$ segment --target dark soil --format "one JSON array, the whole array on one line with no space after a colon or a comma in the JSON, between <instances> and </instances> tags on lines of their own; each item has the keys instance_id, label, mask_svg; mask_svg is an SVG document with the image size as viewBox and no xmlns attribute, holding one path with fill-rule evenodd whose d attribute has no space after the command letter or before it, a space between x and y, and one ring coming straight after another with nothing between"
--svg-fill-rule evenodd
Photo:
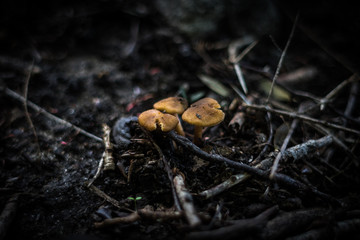
<instances>
[{"instance_id":1,"label":"dark soil","mask_svg":"<svg viewBox=\"0 0 360 240\"><path fill-rule=\"evenodd\" d=\"M213 97L219 101L226 116L222 123L205 131L203 150L249 165L259 156L270 136L270 123L274 130L275 138L258 160L266 159L283 141L282 127L291 125L293 119L273 112L269 121L265 112L245 108L231 85L241 88L228 57L227 47L236 37L224 28L215 36L198 42L168 26L156 9L145 1L79 1L75 4L65 1L31 2L19 1L1 2L0 51L0 132L0 211L3 217L8 211L13 218L0 219L0 239L183 239L191 233L225 228L238 220L250 220L272 207L277 211L256 226L232 232L227 238L245 237L251 239L318 238L335 239L352 236L360 237L359 135L329 127L326 132L301 119L290 140L289 147L331 134L337 137L344 147L334 142L298 160L288 159L280 161L279 172L327 195L325 198L266 179L255 176L209 199L200 198L197 194L222 182L242 171L226 164L201 159L182 146L174 146L172 140L160 134L146 134L135 121L128 121L123 129L129 144L118 143L112 156L130 177L126 178L117 167L115 171L103 171L92 185L119 202L120 208L103 198L86 186L96 173L104 148L102 143L28 106L28 111L33 127L30 123L22 102L9 93L9 89L22 96L28 79L27 99L57 117L101 138L103 123L113 128L118 119L127 119L151 108L154 102L169 96L181 96L192 102L203 97ZM353 54L338 57L338 52L358 52L353 47L357 40L338 27L331 38L317 36L315 42L313 33L332 31L332 25L315 25L311 31L296 29L279 75L279 84L288 91L290 97L273 100L269 105L295 112L303 103L316 104L315 98L321 99L360 69L353 60ZM248 98L256 104L264 104L268 96L262 85L271 82L281 54L293 25L294 9L281 4L283 18L280 33L272 38L265 35L240 63L249 91ZM136 202L136 208L171 212L175 210L171 184L162 160L152 141L158 144L169 165L184 175L187 188L193 195L195 207L202 220L202 225L192 229L185 218L170 220L152 220L143 218L132 222L115 224L104 228L95 228L94 223L113 218L128 216L135 206L127 197L142 197ZM355 75L356 80L348 84L332 98L321 112L317 106L308 116L360 131L359 91L355 85L359 78ZM225 95L203 83L198 76L202 74L215 79L230 90ZM300 72L293 82L286 82L284 75L300 69L315 69L316 73ZM349 17L344 20L338 17L338 24L356 28L357 19ZM187 138L191 140L193 127L185 123ZM233 119L238 113L244 113L240 122ZM324 17L331 15L332 8L322 12ZM15 198L15 206L9 209L9 200ZM353 93L355 104L351 107L349 101ZM308 21L299 22L305 27L309 27ZM335 44L338 38L344 50Z\"/></svg>"}]
</instances>

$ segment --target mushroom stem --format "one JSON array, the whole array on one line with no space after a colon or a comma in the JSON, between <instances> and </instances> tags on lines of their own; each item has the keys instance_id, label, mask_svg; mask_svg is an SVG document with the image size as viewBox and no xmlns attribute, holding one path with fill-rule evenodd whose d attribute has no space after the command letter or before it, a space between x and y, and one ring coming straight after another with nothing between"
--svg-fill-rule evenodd
<instances>
[{"instance_id":1,"label":"mushroom stem","mask_svg":"<svg viewBox=\"0 0 360 240\"><path fill-rule=\"evenodd\" d=\"M201 144L202 134L203 127L201 126L196 126L195 124L194 129L194 134L193 143L198 146Z\"/></svg>"},{"instance_id":2,"label":"mushroom stem","mask_svg":"<svg viewBox=\"0 0 360 240\"><path fill-rule=\"evenodd\" d=\"M179 135L184 136L185 136L185 133L181 124L178 114L175 114L175 115L179 121L179 122L176 127L175 130Z\"/></svg>"}]
</instances>

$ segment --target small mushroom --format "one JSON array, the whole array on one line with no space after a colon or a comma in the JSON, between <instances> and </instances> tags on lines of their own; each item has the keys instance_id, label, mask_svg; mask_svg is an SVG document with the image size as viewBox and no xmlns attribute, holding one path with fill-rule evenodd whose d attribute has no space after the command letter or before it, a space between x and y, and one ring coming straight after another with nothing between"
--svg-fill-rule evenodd
<instances>
[{"instance_id":1,"label":"small mushroom","mask_svg":"<svg viewBox=\"0 0 360 240\"><path fill-rule=\"evenodd\" d=\"M163 132L168 132L174 129L177 125L179 121L176 117L170 114L164 113L158 110L154 109L151 109L141 113L138 118L138 121L140 125L149 131L152 131L159 130Z\"/></svg>"},{"instance_id":2,"label":"small mushroom","mask_svg":"<svg viewBox=\"0 0 360 240\"><path fill-rule=\"evenodd\" d=\"M170 97L165 99L164 99L157 102L153 105L154 108L161 111L174 115L179 121L178 125L176 126L175 131L180 135L185 136L185 133L179 119L179 114L182 114L188 106L187 102L184 98L180 97Z\"/></svg>"},{"instance_id":3,"label":"small mushroom","mask_svg":"<svg viewBox=\"0 0 360 240\"><path fill-rule=\"evenodd\" d=\"M225 115L221 109L220 104L215 100L211 98L204 98L192 104L182 115L182 119L188 123L194 125L194 137L193 141L195 145L200 145L202 136L203 127L208 127L213 126L218 124L224 120Z\"/></svg>"}]
</instances>

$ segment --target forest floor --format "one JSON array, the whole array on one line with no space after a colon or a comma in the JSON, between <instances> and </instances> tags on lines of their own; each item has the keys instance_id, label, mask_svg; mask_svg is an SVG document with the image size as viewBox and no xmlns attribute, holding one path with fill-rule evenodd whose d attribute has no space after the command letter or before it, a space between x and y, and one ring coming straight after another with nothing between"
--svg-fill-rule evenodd
<instances>
[{"instance_id":1,"label":"forest floor","mask_svg":"<svg viewBox=\"0 0 360 240\"><path fill-rule=\"evenodd\" d=\"M244 93L229 52L237 39L221 38L210 41L192 41L163 24L161 18L140 3L114 7L120 12L114 13L109 6L102 11L92 12L97 5L81 5L84 14L77 18L65 17L69 6L60 6L55 15L48 14L18 28L14 26L1 32L0 78L1 82L0 107L0 239L104 239L232 239L240 235L249 239L305 239L309 238L328 239L350 236L360 237L360 192L359 163L360 109L356 105L359 101L359 78L296 27L288 49L283 53L293 25L289 18L283 37L278 40L265 37L254 44L238 63L249 91ZM156 101L172 96L184 97L190 104L204 97L211 97L218 100L225 114L224 122L203 131L203 145L199 148L192 144L193 126L183 123L188 141L171 134L148 133L141 128L134 117L151 108ZM114 145L112 153L116 166L114 170L100 169L99 175L94 179L105 150L103 124L107 124L112 130L110 142ZM273 89L271 85L282 53L285 57ZM176 190L180 183L173 178L186 182L181 192ZM239 47L237 54L242 54L251 42ZM282 155L276 168L274 162L280 151ZM217 186L218 193L203 192ZM239 181L228 189L222 185ZM184 203L193 208L194 212L184 209ZM119 135L123 137L121 141L114 141ZM273 177L268 177L272 168L274 172ZM270 88L274 93L268 98ZM181 199L181 193L187 198Z\"/></svg>"}]
</instances>

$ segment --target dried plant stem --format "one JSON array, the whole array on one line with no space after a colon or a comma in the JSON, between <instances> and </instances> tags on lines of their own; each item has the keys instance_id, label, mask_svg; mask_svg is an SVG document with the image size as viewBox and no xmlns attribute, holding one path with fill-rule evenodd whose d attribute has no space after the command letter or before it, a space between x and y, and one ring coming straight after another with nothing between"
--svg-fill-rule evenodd
<instances>
[{"instance_id":1,"label":"dried plant stem","mask_svg":"<svg viewBox=\"0 0 360 240\"><path fill-rule=\"evenodd\" d=\"M42 108L30 101L25 101L25 98L20 95L17 93L7 88L5 88L5 94L20 102L25 104L29 107L38 112L44 115L48 118L55 121L60 124L64 125L67 127L71 128L88 137L96 141L103 143L103 141L101 138L94 135L69 122L62 119L48 112L44 109Z\"/></svg>"},{"instance_id":2,"label":"dried plant stem","mask_svg":"<svg viewBox=\"0 0 360 240\"><path fill-rule=\"evenodd\" d=\"M109 196L98 188L96 186L92 185L87 187L94 193L105 200L113 205L119 209L126 210L130 212L134 212L135 211L126 207L122 207L120 202L113 198Z\"/></svg>"},{"instance_id":3,"label":"dried plant stem","mask_svg":"<svg viewBox=\"0 0 360 240\"><path fill-rule=\"evenodd\" d=\"M105 221L99 222L98 222L94 224L95 228L100 228L104 227L118 224L123 223L131 223L136 221L140 219L145 219L161 221L168 220L174 220L179 219L183 217L182 213L178 211L164 212L166 211L153 211L146 209L140 209L136 212L134 212L124 217L119 217L103 220Z\"/></svg>"},{"instance_id":4,"label":"dried plant stem","mask_svg":"<svg viewBox=\"0 0 360 240\"><path fill-rule=\"evenodd\" d=\"M359 80L359 78L357 74L353 74L351 77L343 81L338 85L329 93L323 98L320 101L320 109L322 110L327 102L328 102L337 94L346 86L350 83Z\"/></svg>"},{"instance_id":5,"label":"dried plant stem","mask_svg":"<svg viewBox=\"0 0 360 240\"><path fill-rule=\"evenodd\" d=\"M234 66L235 71L239 81L240 85L242 88L245 94L249 93L248 92L248 91L245 80L243 76L242 71L240 67L239 63L235 63Z\"/></svg>"},{"instance_id":6,"label":"dried plant stem","mask_svg":"<svg viewBox=\"0 0 360 240\"><path fill-rule=\"evenodd\" d=\"M332 134L329 130L320 125L316 124L314 126L312 125L310 126L316 129L324 134L331 135L335 144L339 147L344 150L347 155L352 159L354 164L358 167L360 162L360 161L359 157L356 156L346 145L346 144L337 137Z\"/></svg>"},{"instance_id":7,"label":"dried plant stem","mask_svg":"<svg viewBox=\"0 0 360 240\"><path fill-rule=\"evenodd\" d=\"M89 182L87 186L88 187L90 187L96 179L100 176L101 170L103 168L104 164L105 152L103 152L103 154L99 162L96 174L94 176Z\"/></svg>"},{"instance_id":8,"label":"dried plant stem","mask_svg":"<svg viewBox=\"0 0 360 240\"><path fill-rule=\"evenodd\" d=\"M299 121L298 119L294 119L292 122L291 126L286 136L280 149L280 151L277 155L274 161L273 165L271 169L270 176L269 176L271 180L273 178L278 168L279 163L281 158L282 158L283 154L285 151L292 136L296 127L297 127Z\"/></svg>"},{"instance_id":9,"label":"dried plant stem","mask_svg":"<svg viewBox=\"0 0 360 240\"><path fill-rule=\"evenodd\" d=\"M247 94L248 91L245 80L243 76L239 62L245 57L247 53L248 53L255 47L258 42L257 40L255 41L250 37L243 37L243 38L236 40L229 44L228 48L229 62L233 64L234 69L240 84L241 88L242 88L244 93ZM245 48L242 52L242 53L237 56L237 50L242 47L248 44L251 43L250 45Z\"/></svg>"},{"instance_id":10,"label":"dried plant stem","mask_svg":"<svg viewBox=\"0 0 360 240\"><path fill-rule=\"evenodd\" d=\"M229 159L223 156L216 154L210 154L202 150L185 137L179 136L172 131L168 133L168 136L188 150L194 154L205 160L224 163L231 167L244 171L248 173L266 180L271 180L283 185L294 191L303 191L312 193L317 196L335 204L339 204L339 202L331 196L328 195L304 184L286 175L279 173L275 173L273 178L269 179L269 175L268 171L255 168L241 162L237 162ZM287 157L292 155L296 156L309 153L306 150L302 149L299 151L290 152L286 154ZM331 142L332 138L330 136L326 136L320 140L327 139L326 143ZM314 147L308 147L307 149L311 149ZM317 147L318 147L318 144L313 144ZM312 141L317 141L315 140L309 140Z\"/></svg>"},{"instance_id":11,"label":"dried plant stem","mask_svg":"<svg viewBox=\"0 0 360 240\"><path fill-rule=\"evenodd\" d=\"M284 157L291 158L293 162L310 155L315 152L319 148L327 146L333 142L333 136L328 136L315 140L310 140L306 142L292 147L285 150L282 155ZM206 199L213 197L218 194L238 184L243 182L251 176L250 174L246 173L241 173L232 176L227 180L212 188L205 190L197 195L207 198ZM273 164L272 158L266 158L256 165L255 164L254 168L260 169L265 171L271 168Z\"/></svg>"},{"instance_id":12,"label":"dried plant stem","mask_svg":"<svg viewBox=\"0 0 360 240\"><path fill-rule=\"evenodd\" d=\"M221 183L209 189L203 191L198 194L200 196L205 197L205 199L208 199L215 196L236 185L243 182L250 177L251 177L251 175L247 173L241 173L232 176L228 179ZM266 170L270 168L272 164L272 159L268 158L266 159L265 159L255 166L253 167L260 169Z\"/></svg>"},{"instance_id":13,"label":"dried plant stem","mask_svg":"<svg viewBox=\"0 0 360 240\"><path fill-rule=\"evenodd\" d=\"M288 39L283 51L282 52L280 59L277 66L276 71L273 77L271 86L266 103L268 103L272 94L274 85L278 76L283 63L283 61L287 52L289 46L294 34L298 19L298 15L300 14L297 14Z\"/></svg>"},{"instance_id":14,"label":"dried plant stem","mask_svg":"<svg viewBox=\"0 0 360 240\"><path fill-rule=\"evenodd\" d=\"M267 112L266 120L269 126L269 136L267 141L263 149L262 150L254 160L251 164L251 165L255 165L259 163L260 161L260 160L267 150L268 148L271 144L272 140L274 136L274 132L273 127L271 121L271 113L269 112Z\"/></svg>"},{"instance_id":15,"label":"dried plant stem","mask_svg":"<svg viewBox=\"0 0 360 240\"><path fill-rule=\"evenodd\" d=\"M134 167L135 160L133 158L131 161L130 159L130 163L127 176L127 182L130 183L132 174Z\"/></svg>"},{"instance_id":16,"label":"dried plant stem","mask_svg":"<svg viewBox=\"0 0 360 240\"><path fill-rule=\"evenodd\" d=\"M175 187L173 181L174 177L168 162L160 147L157 145L149 133L149 132L141 128L157 151L164 165L164 167L166 171L171 185L175 208L179 211L181 211L181 208L178 197L176 193Z\"/></svg>"},{"instance_id":17,"label":"dried plant stem","mask_svg":"<svg viewBox=\"0 0 360 240\"><path fill-rule=\"evenodd\" d=\"M346 108L344 112L345 119L344 120L345 122L344 124L346 127L347 121L346 117L347 118L351 118L352 116L352 112L355 110L357 103L358 94L360 89L360 85L359 81L354 81L356 82L353 82L351 87L349 96Z\"/></svg>"},{"instance_id":18,"label":"dried plant stem","mask_svg":"<svg viewBox=\"0 0 360 240\"><path fill-rule=\"evenodd\" d=\"M136 221L141 218L137 212L134 212L124 217L119 217L107 219L103 220L105 221L99 222L95 222L94 225L95 228L101 228L113 225L124 223L132 223Z\"/></svg>"},{"instance_id":19,"label":"dried plant stem","mask_svg":"<svg viewBox=\"0 0 360 240\"><path fill-rule=\"evenodd\" d=\"M6 202L6 204L3 209L0 216L0 239L4 239L6 235L6 233L14 219L15 218L18 207L18 201L19 195L20 194L16 193Z\"/></svg>"},{"instance_id":20,"label":"dried plant stem","mask_svg":"<svg viewBox=\"0 0 360 240\"><path fill-rule=\"evenodd\" d=\"M40 146L38 141L38 137L34 126L29 113L28 110L28 87L31 75L32 75L32 73L34 65L34 61L32 61L31 65L26 75L24 87L24 99L23 103L24 107L25 115L28 122L32 131L33 131L34 136L38 154L42 151L40 151Z\"/></svg>"},{"instance_id":21,"label":"dried plant stem","mask_svg":"<svg viewBox=\"0 0 360 240\"><path fill-rule=\"evenodd\" d=\"M190 193L186 188L184 179L181 174L179 174L174 177L174 180L173 180L177 195L179 199L181 205L184 211L184 214L190 226L193 227L197 226L201 224L201 221L197 214L194 206L193 199Z\"/></svg>"},{"instance_id":22,"label":"dried plant stem","mask_svg":"<svg viewBox=\"0 0 360 240\"><path fill-rule=\"evenodd\" d=\"M270 107L262 105L247 104L243 105L248 108L254 109L262 111L274 113L276 114L298 119L309 122L319 124L335 129L351 133L360 136L360 131L359 131L345 127L322 120L315 119L303 114L274 109Z\"/></svg>"},{"instance_id":23,"label":"dried plant stem","mask_svg":"<svg viewBox=\"0 0 360 240\"><path fill-rule=\"evenodd\" d=\"M320 208L314 208L312 209L304 209L288 212L284 212L278 215L272 219L268 221L262 230L261 235L258 237L261 239L278 239L285 238L286 233L291 233L296 232L299 228L299 226L308 226L316 220L314 219L325 219L329 217L331 210Z\"/></svg>"},{"instance_id":24,"label":"dried plant stem","mask_svg":"<svg viewBox=\"0 0 360 240\"><path fill-rule=\"evenodd\" d=\"M102 126L103 130L103 141L105 146L104 155L104 170L115 170L115 165L112 153L113 153L113 146L111 142L110 141L110 134L111 130L109 126L107 124L103 124Z\"/></svg>"},{"instance_id":25,"label":"dried plant stem","mask_svg":"<svg viewBox=\"0 0 360 240\"><path fill-rule=\"evenodd\" d=\"M251 232L258 232L262 230L266 224L279 210L279 206L274 206L261 213L257 216L253 218L246 219L236 220L233 225L226 226L213 230L198 232L192 232L188 235L188 239L194 240L197 239L205 239L209 240L214 239L237 239L243 235L247 236Z\"/></svg>"}]
</instances>

